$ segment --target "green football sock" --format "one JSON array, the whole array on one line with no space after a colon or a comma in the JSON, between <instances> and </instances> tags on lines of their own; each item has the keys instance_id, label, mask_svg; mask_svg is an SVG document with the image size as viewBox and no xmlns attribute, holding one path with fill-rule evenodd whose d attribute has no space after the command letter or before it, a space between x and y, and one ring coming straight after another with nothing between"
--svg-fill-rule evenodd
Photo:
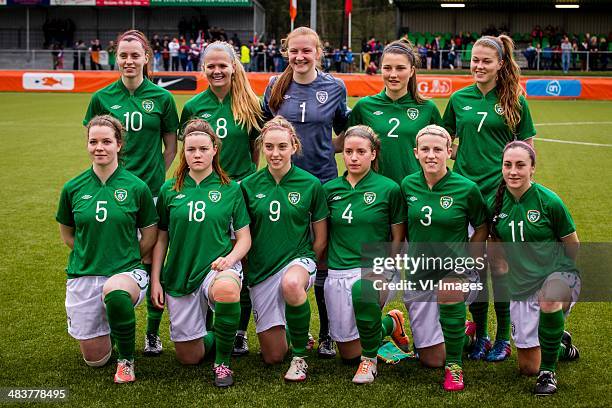
<instances>
[{"instance_id":1,"label":"green football sock","mask_svg":"<svg viewBox=\"0 0 612 408\"><path fill-rule=\"evenodd\" d=\"M104 299L107 317L114 343L117 349L119 359L133 360L135 351L135 341L136 323L134 307L129 293L122 290L114 290L107 294Z\"/></svg>"},{"instance_id":2,"label":"green football sock","mask_svg":"<svg viewBox=\"0 0 612 408\"><path fill-rule=\"evenodd\" d=\"M381 310L377 300L379 295L375 290L371 281L360 279L352 286L352 293L353 307L358 331L362 348L362 355L371 358L376 358L383 336L383 329L381 315Z\"/></svg>"},{"instance_id":3,"label":"green football sock","mask_svg":"<svg viewBox=\"0 0 612 408\"><path fill-rule=\"evenodd\" d=\"M216 349L215 364L223 364L229 366L232 351L236 332L239 323L240 315L240 302L216 302L215 307L214 329L216 345Z\"/></svg>"},{"instance_id":4,"label":"green football sock","mask_svg":"<svg viewBox=\"0 0 612 408\"><path fill-rule=\"evenodd\" d=\"M501 340L510 341L510 330L511 326L510 315L510 308L507 273L504 275L492 278L493 282L494 301L494 307L496 316L497 328L495 340Z\"/></svg>"},{"instance_id":5,"label":"green football sock","mask_svg":"<svg viewBox=\"0 0 612 408\"><path fill-rule=\"evenodd\" d=\"M292 306L288 304L285 304L285 316L287 324L288 341L292 346L292 354L296 357L302 357L306 356L306 348L308 341L308 336L311 314L310 304L307 297L306 301L302 304L298 306Z\"/></svg>"},{"instance_id":6,"label":"green football sock","mask_svg":"<svg viewBox=\"0 0 612 408\"><path fill-rule=\"evenodd\" d=\"M551 313L545 313L540 310L540 316L538 330L538 334L541 351L541 359L540 370L555 371L562 337L564 329L564 317L562 309Z\"/></svg>"},{"instance_id":7,"label":"green football sock","mask_svg":"<svg viewBox=\"0 0 612 408\"><path fill-rule=\"evenodd\" d=\"M214 351L215 347L215 335L213 331L208 331L206 335L203 337L203 341L205 350L205 355L207 356L211 354Z\"/></svg>"},{"instance_id":8,"label":"green football sock","mask_svg":"<svg viewBox=\"0 0 612 408\"><path fill-rule=\"evenodd\" d=\"M147 307L147 324L146 333L158 335L159 333L159 329L163 313L163 309L159 309L154 306L152 302L150 293L151 285L149 285L147 289L146 303Z\"/></svg>"},{"instance_id":9,"label":"green football sock","mask_svg":"<svg viewBox=\"0 0 612 408\"><path fill-rule=\"evenodd\" d=\"M238 329L240 331L246 332L248 328L249 323L252 310L252 305L249 290L246 284L244 284L241 289L240 296L240 301L241 311L239 324Z\"/></svg>"},{"instance_id":10,"label":"green football sock","mask_svg":"<svg viewBox=\"0 0 612 408\"><path fill-rule=\"evenodd\" d=\"M464 302L460 302L452 304L440 304L440 316L439 318L444 337L446 352L446 365L455 363L462 366L462 356L465 334L465 330L466 308Z\"/></svg>"},{"instance_id":11,"label":"green football sock","mask_svg":"<svg viewBox=\"0 0 612 408\"><path fill-rule=\"evenodd\" d=\"M470 304L469 309L472 316L472 319L477 326L476 331L476 336L480 338L488 337L488 319L489 297L487 278L487 273L483 272L481 275L481 281L483 284L483 288L480 292L476 301Z\"/></svg>"},{"instance_id":12,"label":"green football sock","mask_svg":"<svg viewBox=\"0 0 612 408\"><path fill-rule=\"evenodd\" d=\"M386 337L391 335L394 329L394 320L388 315L384 315L382 318L381 322L382 326L382 336L383 340Z\"/></svg>"}]
</instances>

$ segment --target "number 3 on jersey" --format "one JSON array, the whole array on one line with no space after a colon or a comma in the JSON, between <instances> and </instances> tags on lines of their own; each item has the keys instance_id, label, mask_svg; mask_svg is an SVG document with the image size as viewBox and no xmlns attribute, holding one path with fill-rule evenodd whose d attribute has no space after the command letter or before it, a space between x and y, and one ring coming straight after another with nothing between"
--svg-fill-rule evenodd
<instances>
[{"instance_id":1,"label":"number 3 on jersey","mask_svg":"<svg viewBox=\"0 0 612 408\"><path fill-rule=\"evenodd\" d=\"M432 208L429 206L424 206L421 208L421 212L424 213L424 219L419 220L423 226L430 226L432 219L431 221Z\"/></svg>"}]
</instances>

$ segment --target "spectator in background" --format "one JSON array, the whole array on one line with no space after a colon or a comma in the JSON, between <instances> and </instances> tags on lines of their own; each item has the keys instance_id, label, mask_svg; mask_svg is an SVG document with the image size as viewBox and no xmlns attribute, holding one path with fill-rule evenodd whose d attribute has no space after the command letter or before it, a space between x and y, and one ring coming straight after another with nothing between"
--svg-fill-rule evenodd
<instances>
[{"instance_id":1,"label":"spectator in background","mask_svg":"<svg viewBox=\"0 0 612 408\"><path fill-rule=\"evenodd\" d=\"M88 69L86 67L86 58L88 50L88 48L85 44L83 40L79 40L77 43L77 51L80 65L80 69L84 70Z\"/></svg>"},{"instance_id":2,"label":"spectator in background","mask_svg":"<svg viewBox=\"0 0 612 408\"><path fill-rule=\"evenodd\" d=\"M169 46L170 42L166 39L164 39L162 46L162 52L161 50L162 55L162 59L164 70L165 71L169 71L170 65L170 55Z\"/></svg>"},{"instance_id":3,"label":"spectator in background","mask_svg":"<svg viewBox=\"0 0 612 408\"><path fill-rule=\"evenodd\" d=\"M567 35L566 34L563 38L561 45L562 61L562 69L565 74L567 74L569 70L572 51L572 44L571 44Z\"/></svg>"},{"instance_id":4,"label":"spectator in background","mask_svg":"<svg viewBox=\"0 0 612 408\"><path fill-rule=\"evenodd\" d=\"M608 48L608 44L606 38L602 36L600 39L599 45L600 57L600 69L603 70L607 70L608 58L608 53L607 55Z\"/></svg>"},{"instance_id":5,"label":"spectator in background","mask_svg":"<svg viewBox=\"0 0 612 408\"><path fill-rule=\"evenodd\" d=\"M370 63L371 59L370 49L366 40L364 39L362 43L362 50L363 66L366 70ZM330 60L330 64L331 66L331 62Z\"/></svg>"},{"instance_id":6,"label":"spectator in background","mask_svg":"<svg viewBox=\"0 0 612 408\"><path fill-rule=\"evenodd\" d=\"M456 54L457 47L454 39L452 37L450 41L450 46L448 50L447 62L450 69L454 70L455 65L455 61L457 57L457 52Z\"/></svg>"},{"instance_id":7,"label":"spectator in background","mask_svg":"<svg viewBox=\"0 0 612 408\"><path fill-rule=\"evenodd\" d=\"M598 40L596 36L591 36L588 48L589 52L589 69L595 71L599 69L599 47Z\"/></svg>"},{"instance_id":8,"label":"spectator in background","mask_svg":"<svg viewBox=\"0 0 612 408\"><path fill-rule=\"evenodd\" d=\"M347 71L345 72L352 73L353 73L354 63L354 56L351 48L348 48L346 55Z\"/></svg>"},{"instance_id":9,"label":"spectator in background","mask_svg":"<svg viewBox=\"0 0 612 408\"><path fill-rule=\"evenodd\" d=\"M233 42L234 46L240 48L242 44L236 33L233 33L233 37L232 35L231 40Z\"/></svg>"},{"instance_id":10,"label":"spectator in background","mask_svg":"<svg viewBox=\"0 0 612 408\"><path fill-rule=\"evenodd\" d=\"M346 56L348 52L348 48L345 44L342 48L341 52L340 50L341 62L341 72L343 73L347 73L348 71L348 64Z\"/></svg>"},{"instance_id":11,"label":"spectator in background","mask_svg":"<svg viewBox=\"0 0 612 408\"><path fill-rule=\"evenodd\" d=\"M433 54L432 46L431 44L427 44L426 47L426 68L427 70L431 70L432 66Z\"/></svg>"},{"instance_id":12,"label":"spectator in background","mask_svg":"<svg viewBox=\"0 0 612 408\"><path fill-rule=\"evenodd\" d=\"M586 36L579 46L579 50L581 51L580 56L581 67L581 71L586 71L587 69L587 56L589 49L589 42ZM588 33L586 34L590 37Z\"/></svg>"},{"instance_id":13,"label":"spectator in background","mask_svg":"<svg viewBox=\"0 0 612 408\"><path fill-rule=\"evenodd\" d=\"M80 40L76 42L75 42L73 46L73 70L79 70L79 55L78 48Z\"/></svg>"},{"instance_id":14,"label":"spectator in background","mask_svg":"<svg viewBox=\"0 0 612 408\"><path fill-rule=\"evenodd\" d=\"M161 69L162 53L162 43L158 35L154 34L151 44L153 51L153 71L156 72L160 70Z\"/></svg>"},{"instance_id":15,"label":"spectator in background","mask_svg":"<svg viewBox=\"0 0 612 408\"><path fill-rule=\"evenodd\" d=\"M330 45L328 41L324 41L323 54L323 68L324 72L330 72L332 61L333 50Z\"/></svg>"},{"instance_id":16,"label":"spectator in background","mask_svg":"<svg viewBox=\"0 0 612 408\"><path fill-rule=\"evenodd\" d=\"M275 47L273 58L274 62L275 73L276 72L280 72L284 71L285 66L284 65L284 60L279 46Z\"/></svg>"},{"instance_id":17,"label":"spectator in background","mask_svg":"<svg viewBox=\"0 0 612 408\"><path fill-rule=\"evenodd\" d=\"M55 43L53 46L52 50L53 68L54 70L63 69L63 59L64 61L63 52L63 47L60 43Z\"/></svg>"},{"instance_id":18,"label":"spectator in background","mask_svg":"<svg viewBox=\"0 0 612 408\"><path fill-rule=\"evenodd\" d=\"M377 75L378 68L375 62L376 61L370 60L365 72L368 75Z\"/></svg>"},{"instance_id":19,"label":"spectator in background","mask_svg":"<svg viewBox=\"0 0 612 408\"><path fill-rule=\"evenodd\" d=\"M550 70L551 68L552 59L553 53L551 46L547 44L543 49L542 51L541 58L541 67L539 68L546 70Z\"/></svg>"},{"instance_id":20,"label":"spectator in background","mask_svg":"<svg viewBox=\"0 0 612 408\"><path fill-rule=\"evenodd\" d=\"M116 60L116 46L113 40L110 40L108 46L106 50L108 54L108 58L109 68L112 72L113 71L115 66Z\"/></svg>"},{"instance_id":21,"label":"spectator in background","mask_svg":"<svg viewBox=\"0 0 612 408\"><path fill-rule=\"evenodd\" d=\"M168 45L171 62L172 71L178 71L179 69L179 51L180 45L177 38L173 38L172 43L171 41Z\"/></svg>"},{"instance_id":22,"label":"spectator in background","mask_svg":"<svg viewBox=\"0 0 612 408\"><path fill-rule=\"evenodd\" d=\"M191 70L195 71L199 71L200 55L200 50L197 44L192 42L191 47L189 54L189 61L191 68Z\"/></svg>"},{"instance_id":23,"label":"spectator in background","mask_svg":"<svg viewBox=\"0 0 612 408\"><path fill-rule=\"evenodd\" d=\"M527 61L529 71L530 70L534 70L536 67L536 56L537 52L535 47L530 43L524 51L523 53Z\"/></svg>"},{"instance_id":24,"label":"spectator in background","mask_svg":"<svg viewBox=\"0 0 612 408\"><path fill-rule=\"evenodd\" d=\"M250 49L244 44L242 44L240 48L240 60L246 72L250 71L250 65L251 61L250 54Z\"/></svg>"},{"instance_id":25,"label":"spectator in background","mask_svg":"<svg viewBox=\"0 0 612 408\"><path fill-rule=\"evenodd\" d=\"M99 62L100 61L100 57L99 52L101 51L101 47L99 39L96 39L91 41L90 52L91 50L90 57L90 62L91 70L102 70L102 67Z\"/></svg>"},{"instance_id":26,"label":"spectator in background","mask_svg":"<svg viewBox=\"0 0 612 408\"><path fill-rule=\"evenodd\" d=\"M258 71L257 70L257 48L253 41L249 41L250 57L251 63L249 71L254 72Z\"/></svg>"},{"instance_id":27,"label":"spectator in background","mask_svg":"<svg viewBox=\"0 0 612 408\"><path fill-rule=\"evenodd\" d=\"M179 59L181 67L183 71L187 71L187 67L189 59L189 54L190 48L187 44L186 40L182 38L182 40L179 47Z\"/></svg>"},{"instance_id":28,"label":"spectator in background","mask_svg":"<svg viewBox=\"0 0 612 408\"><path fill-rule=\"evenodd\" d=\"M341 67L342 57L339 49L338 48L334 49L333 58L333 59L335 70L336 72L340 73L341 71Z\"/></svg>"},{"instance_id":29,"label":"spectator in background","mask_svg":"<svg viewBox=\"0 0 612 408\"><path fill-rule=\"evenodd\" d=\"M419 57L421 61L421 68L425 68L427 67L426 63L427 55L427 48L426 46L422 44L418 44L418 49Z\"/></svg>"},{"instance_id":30,"label":"spectator in background","mask_svg":"<svg viewBox=\"0 0 612 408\"><path fill-rule=\"evenodd\" d=\"M577 69L577 63L581 54L578 53L579 49L578 41L574 38L572 41L572 50L573 54L572 63L572 69L575 70Z\"/></svg>"},{"instance_id":31,"label":"spectator in background","mask_svg":"<svg viewBox=\"0 0 612 408\"><path fill-rule=\"evenodd\" d=\"M437 46L435 42L433 42L431 47L432 55L432 66L435 70L436 69L440 68L440 54L438 44Z\"/></svg>"}]
</instances>

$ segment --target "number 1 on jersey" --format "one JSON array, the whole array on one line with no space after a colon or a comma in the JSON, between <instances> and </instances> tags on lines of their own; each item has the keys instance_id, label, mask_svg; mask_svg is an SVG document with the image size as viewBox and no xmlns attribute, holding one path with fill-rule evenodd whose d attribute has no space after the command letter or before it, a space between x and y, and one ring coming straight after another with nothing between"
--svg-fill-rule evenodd
<instances>
[{"instance_id":1,"label":"number 1 on jersey","mask_svg":"<svg viewBox=\"0 0 612 408\"><path fill-rule=\"evenodd\" d=\"M301 121L302 123L305 122L305 116L306 106L306 102L303 102L299 105L301 109Z\"/></svg>"}]
</instances>

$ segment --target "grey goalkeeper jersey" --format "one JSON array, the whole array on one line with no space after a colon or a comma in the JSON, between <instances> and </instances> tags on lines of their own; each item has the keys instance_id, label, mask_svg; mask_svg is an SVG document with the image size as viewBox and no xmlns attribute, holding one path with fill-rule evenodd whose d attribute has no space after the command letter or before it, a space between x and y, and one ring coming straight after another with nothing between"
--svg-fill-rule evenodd
<instances>
[{"instance_id":1,"label":"grey goalkeeper jersey","mask_svg":"<svg viewBox=\"0 0 612 408\"><path fill-rule=\"evenodd\" d=\"M334 149L332 142L332 128L337 134L345 130L350 110L347 106L347 95L346 88L342 80L338 79L327 73L318 72L317 78L311 84L303 85L292 81L284 96L284 101L278 111L272 112L269 106L270 95L272 87L278 77L272 77L265 91L263 108L267 121L276 115L281 115L292 123L302 143L302 154L293 158L293 162L299 167L311 173L324 183L337 177L338 175Z\"/></svg>"}]
</instances>

